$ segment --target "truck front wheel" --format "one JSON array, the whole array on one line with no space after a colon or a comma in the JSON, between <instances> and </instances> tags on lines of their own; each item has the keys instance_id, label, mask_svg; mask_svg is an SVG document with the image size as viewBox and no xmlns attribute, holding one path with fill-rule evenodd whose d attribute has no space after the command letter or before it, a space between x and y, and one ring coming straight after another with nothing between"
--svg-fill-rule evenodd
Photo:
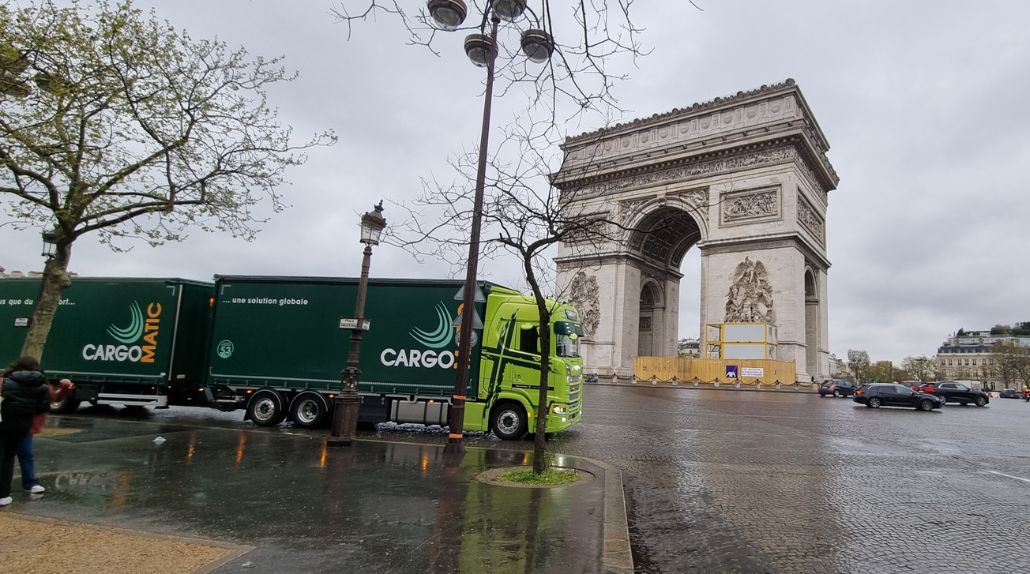
<instances>
[{"instance_id":1,"label":"truck front wheel","mask_svg":"<svg viewBox=\"0 0 1030 574\"><path fill-rule=\"evenodd\" d=\"M282 422L286 414L283 404L282 397L274 391L268 390L262 390L253 395L248 404L247 417L259 426L269 427L277 425Z\"/></svg>"},{"instance_id":2,"label":"truck front wheel","mask_svg":"<svg viewBox=\"0 0 1030 574\"><path fill-rule=\"evenodd\" d=\"M491 427L495 435L499 438L505 440L519 440L527 433L528 422L525 410L519 403L508 401L494 407L491 419Z\"/></svg>"}]
</instances>

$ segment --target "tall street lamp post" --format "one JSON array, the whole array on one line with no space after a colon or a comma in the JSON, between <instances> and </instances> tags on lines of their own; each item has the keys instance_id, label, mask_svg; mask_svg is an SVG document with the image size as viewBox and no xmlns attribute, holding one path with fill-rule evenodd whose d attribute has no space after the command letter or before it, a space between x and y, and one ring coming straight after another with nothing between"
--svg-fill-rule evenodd
<instances>
[{"instance_id":1,"label":"tall street lamp post","mask_svg":"<svg viewBox=\"0 0 1030 574\"><path fill-rule=\"evenodd\" d=\"M487 74L472 221L466 279L463 292L457 370L450 410L449 435L445 453L459 453L464 451L463 433L464 409L468 384L469 361L471 356L473 323L479 250L491 108L497 47L497 28L501 21L515 22L527 11L527 0L486 0L478 32L467 36L464 43L466 54L475 65L486 68ZM522 31L521 46L527 58L538 63L548 60L554 48L552 36L546 29L547 0L543 0L539 17L530 10L531 20L540 26ZM444 30L455 30L461 26L468 11L464 0L428 0L427 9L438 27ZM486 35L486 26L489 19L490 31Z\"/></svg>"},{"instance_id":2,"label":"tall street lamp post","mask_svg":"<svg viewBox=\"0 0 1030 574\"><path fill-rule=\"evenodd\" d=\"M350 346L347 365L342 374L341 391L334 399L334 403L331 436L327 439L330 446L349 446L354 440L360 402L360 397L357 390L357 384L360 373L359 365L360 349L364 331L368 329L368 324L364 319L364 311L372 245L378 245L386 220L382 215L383 209L381 200L371 212L366 212L361 219L361 237L360 242L365 244L355 307L354 318L350 319L351 325Z\"/></svg>"}]
</instances>

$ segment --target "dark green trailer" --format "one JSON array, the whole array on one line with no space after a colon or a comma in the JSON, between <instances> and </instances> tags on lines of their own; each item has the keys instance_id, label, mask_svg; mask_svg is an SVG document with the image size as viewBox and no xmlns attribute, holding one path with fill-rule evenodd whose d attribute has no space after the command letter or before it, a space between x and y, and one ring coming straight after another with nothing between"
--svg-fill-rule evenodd
<instances>
[{"instance_id":1,"label":"dark green trailer","mask_svg":"<svg viewBox=\"0 0 1030 574\"><path fill-rule=\"evenodd\" d=\"M94 404L165 407L171 404L206 404L202 388L205 363L204 345L207 330L213 284L179 279L123 278L76 278L63 293L42 357L42 364L51 379L68 378L77 384L75 394L53 409L60 411L72 411L84 400ZM20 351L40 287L39 278L0 278L0 361L12 361Z\"/></svg>"},{"instance_id":2,"label":"dark green trailer","mask_svg":"<svg viewBox=\"0 0 1030 574\"><path fill-rule=\"evenodd\" d=\"M246 418L260 425L279 425L287 416L296 426L313 427L328 421L333 396L340 391L341 373L347 364L351 329L340 320L353 318L358 279L340 278L217 276L209 346L208 399L222 410L247 409ZM455 387L459 316L463 281L452 280L371 279L368 286L364 318L371 321L361 343L359 391L362 400L358 420L369 422L389 421L445 425ZM476 331L471 355L465 419L467 430L498 430L494 423L503 418L498 434L510 439L523 435L534 417L539 374L538 338L527 334L535 331L538 314L533 300L511 289L480 281L485 301L475 304L481 327ZM577 335L582 333L574 308L556 304L555 318L561 318L551 347L553 422L548 418L548 432L563 430L579 419L581 371Z\"/></svg>"}]
</instances>

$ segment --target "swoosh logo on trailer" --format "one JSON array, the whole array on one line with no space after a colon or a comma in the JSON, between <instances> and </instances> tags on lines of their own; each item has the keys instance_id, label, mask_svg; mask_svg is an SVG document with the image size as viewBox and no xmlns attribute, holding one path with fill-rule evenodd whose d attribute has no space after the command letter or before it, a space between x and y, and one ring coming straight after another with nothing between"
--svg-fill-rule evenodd
<instances>
[{"instance_id":1,"label":"swoosh logo on trailer","mask_svg":"<svg viewBox=\"0 0 1030 574\"><path fill-rule=\"evenodd\" d=\"M130 322L128 326L123 328L119 328L112 324L107 330L108 334L117 341L124 344L129 344L138 341L143 334L144 328L143 314L138 304L135 300L130 307Z\"/></svg>"},{"instance_id":2,"label":"swoosh logo on trailer","mask_svg":"<svg viewBox=\"0 0 1030 574\"><path fill-rule=\"evenodd\" d=\"M438 302L435 308L437 313L438 325L436 329L432 331L426 331L416 327L410 331L410 335L419 343L432 349L439 349L447 347L454 335L452 331L452 322L445 306L443 302Z\"/></svg>"}]
</instances>

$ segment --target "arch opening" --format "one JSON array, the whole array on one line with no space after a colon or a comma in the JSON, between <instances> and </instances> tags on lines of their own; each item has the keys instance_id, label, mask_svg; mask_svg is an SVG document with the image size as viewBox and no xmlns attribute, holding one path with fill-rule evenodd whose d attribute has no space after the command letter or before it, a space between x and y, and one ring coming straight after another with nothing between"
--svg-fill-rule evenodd
<instances>
[{"instance_id":1,"label":"arch opening","mask_svg":"<svg viewBox=\"0 0 1030 574\"><path fill-rule=\"evenodd\" d=\"M819 304L818 287L815 276L811 268L806 268L804 274L805 306L805 339L806 347L805 351L807 372L814 377L819 372L818 365L818 348L820 319L819 314Z\"/></svg>"},{"instance_id":2,"label":"arch opening","mask_svg":"<svg viewBox=\"0 0 1030 574\"><path fill-rule=\"evenodd\" d=\"M636 257L632 264L640 272L639 305L637 343L629 348L637 350L637 356L676 356L680 350L681 310L690 306L685 315L700 325L700 261L684 256L702 237L702 232L694 218L686 211L677 207L661 206L644 216L633 228L628 240L629 252ZM689 258L698 269L691 273L690 280L696 282L681 290L681 264ZM697 338L696 329L687 329L688 337ZM684 291L690 295L686 299L680 294Z\"/></svg>"}]
</instances>

